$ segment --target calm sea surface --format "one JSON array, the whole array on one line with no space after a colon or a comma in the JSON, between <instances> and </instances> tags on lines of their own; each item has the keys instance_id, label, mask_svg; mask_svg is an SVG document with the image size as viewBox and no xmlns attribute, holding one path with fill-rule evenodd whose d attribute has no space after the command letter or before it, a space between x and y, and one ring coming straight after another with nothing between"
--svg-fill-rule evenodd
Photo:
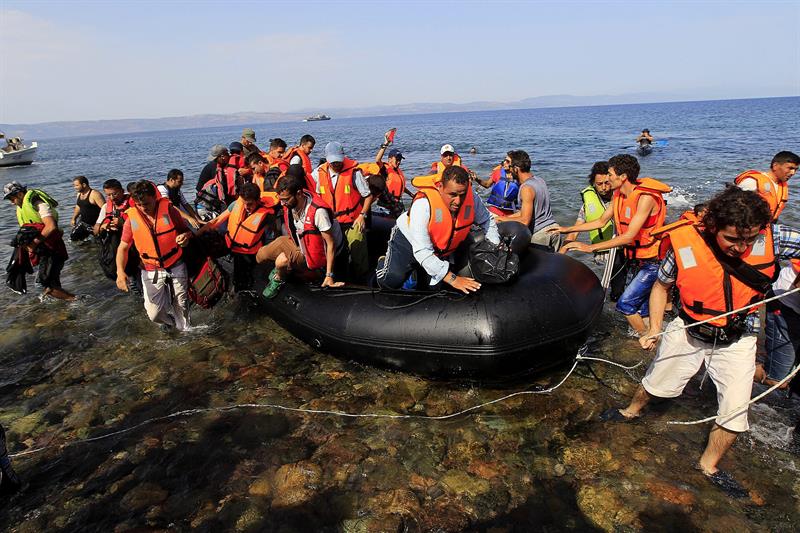
<instances>
[{"instance_id":1,"label":"calm sea surface","mask_svg":"<svg viewBox=\"0 0 800 533\"><path fill-rule=\"evenodd\" d=\"M752 432L743 437L723 464L753 490L750 501L731 503L691 468L704 445L707 426L668 427L667 421L703 418L717 411L711 386L658 408L637 425L609 426L596 421L599 411L628 399L645 367L627 373L606 365L583 366L552 395L518 397L468 416L444 422L342 418L299 414L268 409L219 411L163 420L108 439L59 449L62 444L119 430L184 409L256 403L362 412L447 414L520 389L439 383L346 363L320 353L292 338L266 317L233 297L210 311L195 310L191 333L164 335L146 319L140 300L118 292L96 267L94 243L66 244L71 255L62 277L64 287L86 297L75 303L38 302L32 277L26 297L0 290L0 422L6 427L12 453L50 445L47 450L14 461L28 486L0 510L0 522L15 530L234 529L244 531L407 531L613 529L793 530L800 515L797 457L790 430L800 414L796 401L777 396L751 409ZM778 150L800 151L800 98L438 114L253 125L263 149L274 136L293 144L306 132L317 138L316 160L328 141L342 141L350 158L371 161L386 129L398 127L395 146L403 151L406 177L424 174L444 143L454 144L468 166L485 177L509 149L524 149L532 156L534 172L548 182L557 221L572 224L591 163L619 153L635 154L633 139L644 127L669 144L640 159L643 173L671 184L670 219L713 194L743 169L765 169ZM42 140L34 166L0 170L0 182L16 181L45 190L58 199L63 229L75 205L71 177L85 174L96 189L111 176L125 182L145 178L161 183L171 167L184 170L188 197L211 145L238 140L241 127ZM629 364L647 359L610 306L599 321L589 353ZM0 210L0 242L7 243L17 230L13 208L6 202ZM797 192L792 190L782 221L800 227ZM561 369L538 381L542 386L563 376ZM8 261L11 247L1 247L0 261Z\"/></svg>"}]
</instances>

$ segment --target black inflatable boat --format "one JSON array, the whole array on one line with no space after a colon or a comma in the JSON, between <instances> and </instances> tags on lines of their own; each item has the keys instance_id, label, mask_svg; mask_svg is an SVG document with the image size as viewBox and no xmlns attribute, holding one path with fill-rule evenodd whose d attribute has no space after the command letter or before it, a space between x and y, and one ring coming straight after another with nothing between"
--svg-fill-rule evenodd
<instances>
[{"instance_id":1,"label":"black inflatable boat","mask_svg":"<svg viewBox=\"0 0 800 533\"><path fill-rule=\"evenodd\" d=\"M514 283L506 285L485 285L476 293L466 295L453 291L390 291L358 287L322 289L318 286L287 282L273 300L261 299L263 306L272 318L296 337L322 351L341 358L436 378L461 378L485 380L500 380L543 370L571 360L587 337L591 325L602 309L604 294L597 277L587 266L567 256L532 249L522 258L520 276Z\"/></svg>"}]
</instances>

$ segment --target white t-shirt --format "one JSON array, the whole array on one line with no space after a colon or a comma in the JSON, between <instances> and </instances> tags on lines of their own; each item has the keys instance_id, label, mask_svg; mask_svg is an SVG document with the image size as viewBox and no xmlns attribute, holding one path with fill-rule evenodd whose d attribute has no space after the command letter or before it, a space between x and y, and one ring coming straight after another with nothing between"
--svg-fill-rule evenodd
<instances>
[{"instance_id":1,"label":"white t-shirt","mask_svg":"<svg viewBox=\"0 0 800 533\"><path fill-rule=\"evenodd\" d=\"M793 284L797 276L792 266L791 265L781 268L778 279L772 285L775 295L780 295L787 292L793 288ZM800 315L800 293L794 293L780 299L780 302Z\"/></svg>"},{"instance_id":2,"label":"white t-shirt","mask_svg":"<svg viewBox=\"0 0 800 533\"><path fill-rule=\"evenodd\" d=\"M322 232L330 231L333 237L335 249L339 250L343 240L341 228L338 221L332 221L326 209L318 209L315 214L314 224ZM291 212L296 232L296 237L300 244L301 251L306 255L306 250L302 240L299 234L302 230L304 225L304 220L311 205L311 196L305 192L306 202L305 206L301 213L297 213L293 208Z\"/></svg>"}]
</instances>

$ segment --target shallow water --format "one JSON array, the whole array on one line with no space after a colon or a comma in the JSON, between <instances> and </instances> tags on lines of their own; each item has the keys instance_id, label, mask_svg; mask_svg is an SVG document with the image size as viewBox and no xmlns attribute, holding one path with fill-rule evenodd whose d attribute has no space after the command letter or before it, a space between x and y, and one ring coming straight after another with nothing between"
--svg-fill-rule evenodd
<instances>
[{"instance_id":1,"label":"shallow water","mask_svg":"<svg viewBox=\"0 0 800 533\"><path fill-rule=\"evenodd\" d=\"M708 426L667 426L666 421L699 419L716 412L715 392L710 387L654 408L637 424L604 424L596 420L600 411L628 400L645 368L627 372L601 363L583 364L552 394L519 396L451 420L356 418L264 408L226 409L237 404L275 404L295 408L381 414L444 415L526 388L433 382L340 361L298 342L243 300L230 298L211 311L193 310L195 329L186 335L163 334L147 320L136 295L122 294L96 270L92 243L72 244L63 284L86 297L70 305L0 292L0 422L7 428L11 453L49 447L14 461L27 486L0 510L0 522L14 531L168 529L267 531L380 531L735 530L794 531L800 513L797 451L789 431L800 414L797 400L776 396L750 410L752 428L722 463L753 491L748 501L731 502L692 469L705 443ZM798 149L798 135L789 117L797 117L800 98L753 101L435 115L273 125L255 129L291 139L309 130L323 143L336 137L353 146L375 147L387 127L398 126L398 144L408 154L407 176L422 170L445 140L466 151L474 143L481 153L464 158L480 172L486 172L509 146L531 147L536 171L550 182L558 221L569 223L577 210L576 197L591 162L613 154L644 126L671 140L669 147L643 159L644 172L679 186L671 198L673 215L717 188L717 176L731 177L745 167L763 168L777 149ZM62 201L61 218L69 219L69 177L84 172L95 184L112 175L124 180L162 176L172 166L186 169L191 184L210 144L236 139L239 128L53 140L42 143L41 162L29 168L0 170L0 181L19 179L51 191ZM609 306L597 325L588 354L631 365L646 358ZM147 420L194 408L219 409L156 421L106 439L62 447L73 442L131 428ZM528 389L556 384L569 369L564 367L542 377ZM0 238L11 237L14 214L5 207ZM786 213L788 222L798 221L794 194ZM363 160L373 150L353 150Z\"/></svg>"}]
</instances>

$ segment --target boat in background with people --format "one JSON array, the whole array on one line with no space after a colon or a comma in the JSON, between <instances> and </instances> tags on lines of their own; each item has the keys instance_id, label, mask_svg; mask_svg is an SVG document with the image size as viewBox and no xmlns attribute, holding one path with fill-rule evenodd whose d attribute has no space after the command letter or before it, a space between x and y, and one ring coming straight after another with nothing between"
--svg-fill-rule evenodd
<instances>
[{"instance_id":1,"label":"boat in background with people","mask_svg":"<svg viewBox=\"0 0 800 533\"><path fill-rule=\"evenodd\" d=\"M34 159L36 151L38 147L38 143L34 141L28 146L25 145L23 140L19 137L10 138L6 138L4 134L0 132L0 140L5 138L5 145L0 150L0 167L5 167L23 165L31 165Z\"/></svg>"},{"instance_id":2,"label":"boat in background with people","mask_svg":"<svg viewBox=\"0 0 800 533\"><path fill-rule=\"evenodd\" d=\"M304 122L320 121L324 121L331 120L331 117L328 116L324 114L316 114L303 119Z\"/></svg>"}]
</instances>

